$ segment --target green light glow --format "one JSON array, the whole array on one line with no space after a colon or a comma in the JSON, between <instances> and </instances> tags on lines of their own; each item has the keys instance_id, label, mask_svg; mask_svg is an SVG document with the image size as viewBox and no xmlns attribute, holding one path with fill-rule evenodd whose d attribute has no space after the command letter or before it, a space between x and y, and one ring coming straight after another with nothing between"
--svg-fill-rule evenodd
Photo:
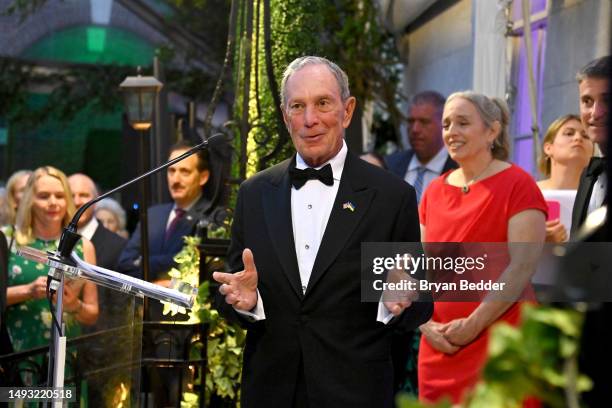
<instances>
[{"instance_id":1,"label":"green light glow","mask_svg":"<svg viewBox=\"0 0 612 408\"><path fill-rule=\"evenodd\" d=\"M92 26L79 26L52 33L35 43L25 50L22 56L26 58L68 62L102 64L114 64L136 66L147 66L151 64L154 54L155 46L134 34L117 28Z\"/></svg>"},{"instance_id":2,"label":"green light glow","mask_svg":"<svg viewBox=\"0 0 612 408\"><path fill-rule=\"evenodd\" d=\"M91 52L95 53L99 53L104 52L105 48L106 36L106 29L99 27L88 27L86 31L87 33L87 49Z\"/></svg>"}]
</instances>

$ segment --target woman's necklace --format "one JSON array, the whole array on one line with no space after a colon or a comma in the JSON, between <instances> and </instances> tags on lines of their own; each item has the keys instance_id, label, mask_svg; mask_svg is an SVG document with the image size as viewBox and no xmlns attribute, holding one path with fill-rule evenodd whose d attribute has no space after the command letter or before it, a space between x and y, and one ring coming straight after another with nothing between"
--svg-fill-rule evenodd
<instances>
[{"instance_id":1,"label":"woman's necklace","mask_svg":"<svg viewBox=\"0 0 612 408\"><path fill-rule=\"evenodd\" d=\"M486 172L493 162L495 160L491 160L484 170L474 177L466 182L461 188L461 191L465 194L466 194L470 191L470 187L469 186L475 182Z\"/></svg>"}]
</instances>

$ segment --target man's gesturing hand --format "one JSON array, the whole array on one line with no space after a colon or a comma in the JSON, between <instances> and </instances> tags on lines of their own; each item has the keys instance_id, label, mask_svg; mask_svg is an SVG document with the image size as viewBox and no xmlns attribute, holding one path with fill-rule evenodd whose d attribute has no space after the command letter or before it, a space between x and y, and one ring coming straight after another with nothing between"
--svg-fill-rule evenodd
<instances>
[{"instance_id":1,"label":"man's gesturing hand","mask_svg":"<svg viewBox=\"0 0 612 408\"><path fill-rule=\"evenodd\" d=\"M219 292L225 296L225 301L236 309L244 311L250 311L257 305L257 287L258 277L253 255L250 249L246 248L243 252L242 257L244 270L236 273L213 272L213 279L222 284L219 288Z\"/></svg>"},{"instance_id":2,"label":"man's gesturing hand","mask_svg":"<svg viewBox=\"0 0 612 408\"><path fill-rule=\"evenodd\" d=\"M384 290L382 299L386 308L396 317L402 314L405 309L411 306L412 302L418 300L418 292L415 290ZM399 283L403 281L405 282L412 281L416 288L419 281L409 276L411 275L402 270L393 269L388 272L387 279L387 283Z\"/></svg>"}]
</instances>

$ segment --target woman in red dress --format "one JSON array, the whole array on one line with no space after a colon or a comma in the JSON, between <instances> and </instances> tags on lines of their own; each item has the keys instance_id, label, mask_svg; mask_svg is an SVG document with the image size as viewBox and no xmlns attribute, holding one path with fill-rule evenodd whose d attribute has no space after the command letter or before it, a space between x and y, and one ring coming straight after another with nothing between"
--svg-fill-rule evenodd
<instances>
[{"instance_id":1,"label":"woman in red dress","mask_svg":"<svg viewBox=\"0 0 612 408\"><path fill-rule=\"evenodd\" d=\"M508 155L508 111L503 101L468 91L452 94L446 101L443 116L443 138L450 157L459 164L459 168L441 175L438 179L434 180L424 194L420 207L421 235L424 242L526 242L543 243L545 235L545 223L547 207L540 191L531 176L517 166L506 162ZM422 335L418 361L419 385L419 397L422 401L434 402L446 397L458 404L479 379L486 359L489 327L500 320L517 325L520 317L519 303L513 302L435 302L433 315L430 321L421 326ZM518 263L511 260L500 280L512 284L512 277L522 276Z\"/></svg>"}]
</instances>

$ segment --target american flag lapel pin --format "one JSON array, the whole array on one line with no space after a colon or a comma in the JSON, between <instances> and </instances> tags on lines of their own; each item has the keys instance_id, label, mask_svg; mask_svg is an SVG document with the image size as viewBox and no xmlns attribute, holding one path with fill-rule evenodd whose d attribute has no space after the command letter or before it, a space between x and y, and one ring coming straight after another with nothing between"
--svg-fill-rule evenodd
<instances>
[{"instance_id":1,"label":"american flag lapel pin","mask_svg":"<svg viewBox=\"0 0 612 408\"><path fill-rule=\"evenodd\" d=\"M355 211L355 207L353 203L349 201L347 202L345 202L342 207L344 211L345 210L347 209L353 212Z\"/></svg>"}]
</instances>

